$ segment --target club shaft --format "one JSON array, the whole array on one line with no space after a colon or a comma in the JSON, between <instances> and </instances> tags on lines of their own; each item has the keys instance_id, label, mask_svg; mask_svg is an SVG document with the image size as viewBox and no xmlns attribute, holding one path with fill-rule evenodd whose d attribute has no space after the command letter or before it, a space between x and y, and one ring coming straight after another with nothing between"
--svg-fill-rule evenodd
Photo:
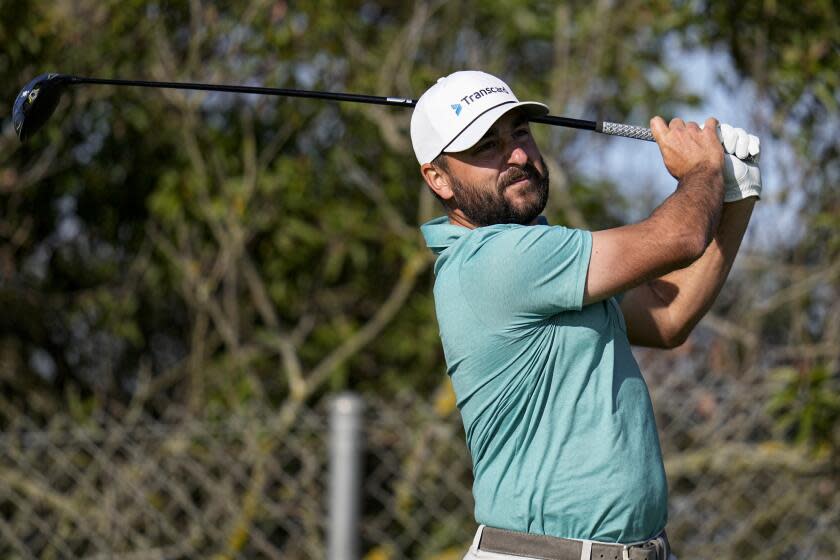
<instances>
[{"instance_id":1,"label":"club shaft","mask_svg":"<svg viewBox=\"0 0 840 560\"><path fill-rule=\"evenodd\" d=\"M203 91L210 91L307 98L413 108L416 104L415 100L406 98L378 96L337 92L330 92L253 86L183 82L171 82L113 79L72 76L62 76L67 85L84 84L94 84ZM650 129L617 123L577 119L550 115L539 117L530 117L531 122L592 131L610 135L632 138L641 140L654 141Z\"/></svg>"},{"instance_id":2,"label":"club shaft","mask_svg":"<svg viewBox=\"0 0 840 560\"><path fill-rule=\"evenodd\" d=\"M335 92L328 92L252 86L182 82L168 82L95 78L71 76L67 83L71 85L78 84L97 84L188 90L239 93L320 99L338 101L407 107L414 107L415 101L410 99Z\"/></svg>"},{"instance_id":3,"label":"club shaft","mask_svg":"<svg viewBox=\"0 0 840 560\"><path fill-rule=\"evenodd\" d=\"M541 117L531 117L530 120L532 122L585 130L597 131L597 122L595 121L576 119L549 115Z\"/></svg>"}]
</instances>

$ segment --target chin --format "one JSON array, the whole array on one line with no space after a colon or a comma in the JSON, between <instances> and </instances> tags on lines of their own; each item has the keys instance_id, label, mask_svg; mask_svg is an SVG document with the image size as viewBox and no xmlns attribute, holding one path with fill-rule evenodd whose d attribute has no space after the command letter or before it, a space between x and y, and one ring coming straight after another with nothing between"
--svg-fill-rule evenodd
<instances>
[{"instance_id":1,"label":"chin","mask_svg":"<svg viewBox=\"0 0 840 560\"><path fill-rule=\"evenodd\" d=\"M518 196L516 201L511 201L511 206L516 209L517 213L523 215L534 214L534 216L539 216L546 207L547 199L542 198L539 193L528 193L530 194L519 197Z\"/></svg>"}]
</instances>

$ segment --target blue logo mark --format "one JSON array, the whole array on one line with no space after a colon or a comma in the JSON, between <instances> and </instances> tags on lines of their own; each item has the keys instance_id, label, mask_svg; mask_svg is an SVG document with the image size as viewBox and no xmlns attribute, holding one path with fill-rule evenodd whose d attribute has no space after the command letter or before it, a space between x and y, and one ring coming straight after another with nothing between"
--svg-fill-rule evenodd
<instances>
[{"instance_id":1,"label":"blue logo mark","mask_svg":"<svg viewBox=\"0 0 840 560\"><path fill-rule=\"evenodd\" d=\"M462 105L459 103L455 104L452 104L451 106L457 116L459 116L462 109Z\"/></svg>"}]
</instances>

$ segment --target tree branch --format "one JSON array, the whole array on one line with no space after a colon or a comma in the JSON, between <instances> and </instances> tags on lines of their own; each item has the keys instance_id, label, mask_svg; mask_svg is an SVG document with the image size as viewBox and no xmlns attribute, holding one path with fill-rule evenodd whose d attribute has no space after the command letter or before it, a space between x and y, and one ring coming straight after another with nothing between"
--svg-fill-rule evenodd
<instances>
[{"instance_id":1,"label":"tree branch","mask_svg":"<svg viewBox=\"0 0 840 560\"><path fill-rule=\"evenodd\" d=\"M418 277L422 272L432 261L432 254L425 251L419 251L404 264L400 278L393 288L388 297L375 314L365 325L335 349L313 369L306 380L306 396L311 395L326 379L334 370L375 338L393 318L405 302L410 294Z\"/></svg>"}]
</instances>

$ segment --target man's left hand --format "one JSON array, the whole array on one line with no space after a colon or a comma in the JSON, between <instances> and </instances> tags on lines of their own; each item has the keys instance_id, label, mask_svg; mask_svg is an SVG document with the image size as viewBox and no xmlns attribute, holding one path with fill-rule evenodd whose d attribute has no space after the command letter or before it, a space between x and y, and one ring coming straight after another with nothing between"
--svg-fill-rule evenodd
<instances>
[{"instance_id":1,"label":"man's left hand","mask_svg":"<svg viewBox=\"0 0 840 560\"><path fill-rule=\"evenodd\" d=\"M760 150L760 143L758 137L748 134L743 128L736 128L724 123L719 128L721 141L723 145L725 154L724 169L724 179L725 189L724 202L733 202L753 196L760 198L762 185L758 161Z\"/></svg>"}]
</instances>

